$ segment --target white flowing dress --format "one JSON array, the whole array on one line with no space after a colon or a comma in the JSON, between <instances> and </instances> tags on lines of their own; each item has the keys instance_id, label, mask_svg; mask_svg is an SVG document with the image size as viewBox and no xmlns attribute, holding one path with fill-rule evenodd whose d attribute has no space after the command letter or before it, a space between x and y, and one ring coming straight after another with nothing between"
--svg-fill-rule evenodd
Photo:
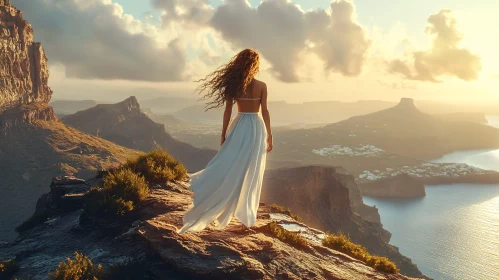
<instances>
[{"instance_id":1,"label":"white flowing dress","mask_svg":"<svg viewBox=\"0 0 499 280\"><path fill-rule=\"evenodd\" d=\"M190 208L185 214L183 220L183 227L177 232L184 233L188 231L195 232L201 231L213 222L216 229L222 229L226 227L234 216L249 228L256 222L257 212L259 205L262 182L266 163L266 144L267 132L261 113L247 113L239 112L231 121L229 125L226 140L217 154L208 164L205 169L191 175L191 188L195 193L193 197L193 203Z\"/></svg>"}]
</instances>

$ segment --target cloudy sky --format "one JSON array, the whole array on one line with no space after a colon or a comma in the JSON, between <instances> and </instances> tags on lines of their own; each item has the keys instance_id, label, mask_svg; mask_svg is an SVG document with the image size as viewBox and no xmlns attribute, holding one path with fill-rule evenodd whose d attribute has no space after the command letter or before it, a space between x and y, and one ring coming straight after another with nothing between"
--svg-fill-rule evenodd
<instances>
[{"instance_id":1,"label":"cloudy sky","mask_svg":"<svg viewBox=\"0 0 499 280\"><path fill-rule=\"evenodd\" d=\"M259 51L263 58L259 79L264 80L270 89L271 99L292 102L323 100L337 100L350 101L365 99L395 100L404 97L462 102L499 102L499 44L497 27L499 19L494 12L499 10L499 0L420 0L416 1L388 0L248 0L11 0L12 4L22 10L25 18L34 26L36 40L42 42L48 57L51 73L50 84L54 91L54 99L93 99L114 101L132 93L142 98L164 95L194 97L195 80L207 74L242 49L253 48Z\"/></svg>"}]
</instances>

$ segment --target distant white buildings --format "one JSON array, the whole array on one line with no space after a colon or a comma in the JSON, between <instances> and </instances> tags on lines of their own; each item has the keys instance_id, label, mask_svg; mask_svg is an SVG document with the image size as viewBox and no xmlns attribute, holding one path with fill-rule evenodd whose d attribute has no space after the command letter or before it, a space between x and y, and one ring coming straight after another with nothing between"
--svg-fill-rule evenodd
<instances>
[{"instance_id":1,"label":"distant white buildings","mask_svg":"<svg viewBox=\"0 0 499 280\"><path fill-rule=\"evenodd\" d=\"M444 176L447 177L457 177L472 174L480 175L485 174L494 173L494 171L485 170L460 163L421 163L423 164L412 166L406 166L395 168L387 168L381 171L377 170L372 171L368 170L363 171L358 177L359 180L364 181L373 181L392 176L396 176L404 173L414 177L424 178Z\"/></svg>"},{"instance_id":2,"label":"distant white buildings","mask_svg":"<svg viewBox=\"0 0 499 280\"><path fill-rule=\"evenodd\" d=\"M386 154L388 153L382 149L376 147L372 145L360 145L356 147L351 147L339 145L334 145L326 148L316 149L312 150L313 153L323 156L340 156L363 157L374 157ZM354 134L349 136L355 136Z\"/></svg>"}]
</instances>

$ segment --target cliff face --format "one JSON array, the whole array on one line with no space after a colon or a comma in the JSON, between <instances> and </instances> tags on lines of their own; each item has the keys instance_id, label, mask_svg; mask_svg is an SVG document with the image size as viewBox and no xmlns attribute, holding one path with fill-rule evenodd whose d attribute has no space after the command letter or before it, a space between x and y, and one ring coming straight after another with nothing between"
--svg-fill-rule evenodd
<instances>
[{"instance_id":1,"label":"cliff face","mask_svg":"<svg viewBox=\"0 0 499 280\"><path fill-rule=\"evenodd\" d=\"M203 169L216 153L216 150L206 149L201 149L175 139L165 131L164 125L154 122L145 114L141 111L140 106L136 98L133 96L117 104L100 104L92 108L82 111L76 113L63 118L63 122L79 130L99 137L126 147L147 152L153 148L159 146L165 149L184 164L190 172L195 172Z\"/></svg>"},{"instance_id":2,"label":"cliff face","mask_svg":"<svg viewBox=\"0 0 499 280\"><path fill-rule=\"evenodd\" d=\"M359 187L363 195L375 197L409 198L419 197L423 197L426 195L424 181L414 178L407 174L400 174L400 175L379 180L371 182L367 182L359 185Z\"/></svg>"},{"instance_id":3,"label":"cliff face","mask_svg":"<svg viewBox=\"0 0 499 280\"><path fill-rule=\"evenodd\" d=\"M49 73L47 65L47 60L42 45L34 42L33 28L28 22L23 19L22 12L11 6L9 0L4 0L0 2L0 49L1 56L0 65L0 114L9 109L18 107L25 104L37 103L46 104L50 101L52 92L48 85Z\"/></svg>"},{"instance_id":4,"label":"cliff face","mask_svg":"<svg viewBox=\"0 0 499 280\"><path fill-rule=\"evenodd\" d=\"M412 279L399 274L387 274L376 271L364 263L339 252L321 246L317 238L324 233L294 221L290 216L282 215L278 221L271 217L270 208L262 204L258 212L258 221L250 231L242 230L239 222L235 218L224 231L217 231L210 227L199 233L176 234L176 230L181 227L182 217L192 202L187 182L171 183L151 187L151 193L147 201L128 218L116 219L107 223L89 218L81 210L81 195L101 179L96 178L86 182L73 178L57 178L52 182L51 192L41 198L37 207L39 213L49 213L45 222L21 235L17 240L0 246L0 261L15 258L21 269L16 277L31 279L48 279L47 271L54 271L58 263L71 256L75 250L87 255L96 263L100 263L106 268L112 265L126 262L126 257L133 258L142 263L151 279L235 279L239 280L274 279L353 279L358 280L385 279ZM279 226L293 224L309 232L307 248L299 248L282 241L266 230L266 226L274 220Z\"/></svg>"},{"instance_id":5,"label":"cliff face","mask_svg":"<svg viewBox=\"0 0 499 280\"><path fill-rule=\"evenodd\" d=\"M315 166L296 168L272 170L266 172L264 180L261 198L264 203L275 203L290 209L295 214L302 218L304 222L316 228L334 233L340 231L349 234L354 241L365 246L372 253L385 256L396 262L402 273L415 277L423 277L422 273L418 269L408 258L399 253L398 248L388 244L391 234L383 229L376 209L363 204L359 189L355 183L353 176L344 173L338 168Z\"/></svg>"}]
</instances>

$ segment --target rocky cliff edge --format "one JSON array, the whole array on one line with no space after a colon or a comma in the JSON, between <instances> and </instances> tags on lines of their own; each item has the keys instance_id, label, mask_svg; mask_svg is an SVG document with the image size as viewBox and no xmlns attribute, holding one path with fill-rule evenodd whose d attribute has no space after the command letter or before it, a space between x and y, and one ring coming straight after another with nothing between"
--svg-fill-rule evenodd
<instances>
[{"instance_id":1,"label":"rocky cliff edge","mask_svg":"<svg viewBox=\"0 0 499 280\"><path fill-rule=\"evenodd\" d=\"M54 180L51 187L51 192L40 199L37 206L37 213L48 213L43 223L27 231L14 241L0 245L0 260L15 259L20 266L20 271L17 276L32 279L48 279L47 272L56 268L57 264L78 251L87 255L96 263L102 263L104 267L124 262L129 258L146 259L149 271L159 279L354 279L412 279L399 274L387 274L379 272L359 261L337 251L321 246L318 241L324 233L296 221L284 214L272 214L269 207L261 205L258 214L258 222L249 230L241 230L241 224L235 220L222 232L209 228L200 233L177 234L176 230L181 226L183 214L192 202L188 182L172 183L152 187L151 193L145 204L128 219L98 225L82 215L81 204L82 194L100 179L85 181L69 177L61 177ZM273 221L277 222L281 227L292 228L299 228L309 242L305 248L299 248L281 241L264 228Z\"/></svg>"}]
</instances>

